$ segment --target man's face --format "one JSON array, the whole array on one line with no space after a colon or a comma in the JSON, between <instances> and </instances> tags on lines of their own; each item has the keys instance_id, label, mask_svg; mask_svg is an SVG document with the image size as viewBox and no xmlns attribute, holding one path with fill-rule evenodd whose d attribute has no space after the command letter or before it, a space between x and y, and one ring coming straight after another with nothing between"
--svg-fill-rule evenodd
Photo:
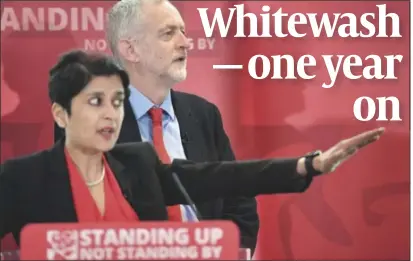
<instances>
[{"instance_id":1,"label":"man's face","mask_svg":"<svg viewBox=\"0 0 413 261\"><path fill-rule=\"evenodd\" d=\"M139 51L139 60L140 68L144 73L153 75L169 82L175 83L185 80L187 75L186 66L187 51L189 47L188 39L185 34L185 26L182 18L179 12L172 4L167 1L163 1L160 3L150 4L145 4L142 9L143 13L142 22L142 38L136 43Z\"/></svg>"}]
</instances>

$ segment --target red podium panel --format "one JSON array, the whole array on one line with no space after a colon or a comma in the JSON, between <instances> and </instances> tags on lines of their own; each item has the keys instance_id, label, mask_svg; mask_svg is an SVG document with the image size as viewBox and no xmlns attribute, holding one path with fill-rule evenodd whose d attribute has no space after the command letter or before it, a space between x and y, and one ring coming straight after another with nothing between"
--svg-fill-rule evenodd
<instances>
[{"instance_id":1,"label":"red podium panel","mask_svg":"<svg viewBox=\"0 0 413 261\"><path fill-rule=\"evenodd\" d=\"M21 260L147 260L235 260L239 258L239 229L232 223L227 221L207 222L192 223L166 222L116 223L95 223L91 224L83 223L36 224L28 225L22 230L20 256Z\"/></svg>"}]
</instances>

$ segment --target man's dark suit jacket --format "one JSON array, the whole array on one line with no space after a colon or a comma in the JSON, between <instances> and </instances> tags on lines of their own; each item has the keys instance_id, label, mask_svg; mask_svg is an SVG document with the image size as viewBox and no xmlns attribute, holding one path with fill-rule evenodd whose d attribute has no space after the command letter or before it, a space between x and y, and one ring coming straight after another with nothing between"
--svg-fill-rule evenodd
<instances>
[{"instance_id":1,"label":"man's dark suit jacket","mask_svg":"<svg viewBox=\"0 0 413 261\"><path fill-rule=\"evenodd\" d=\"M176 116L179 122L183 146L187 159L195 162L218 161L229 161L235 159L229 140L224 130L220 113L217 107L213 104L198 96L181 92L171 91L172 102ZM253 252L256 246L259 224L256 202L255 198L237 197L236 198L218 199L198 205L196 205L203 218L207 220L214 219L226 219L231 220L237 224L241 233L241 246L251 248ZM142 142L141 137L137 121L129 101L125 102L125 116L118 143L133 142ZM59 140L62 136L62 132L56 125L55 134L55 141Z\"/></svg>"},{"instance_id":2,"label":"man's dark suit jacket","mask_svg":"<svg viewBox=\"0 0 413 261\"><path fill-rule=\"evenodd\" d=\"M141 220L168 220L166 206L187 203L183 195L176 184L171 173L176 172L195 204L219 198L244 196L253 197L259 194L286 192L302 192L308 187L311 181L311 177L296 174L297 159L271 160L240 162L191 163L185 160L176 160L171 164L165 165L161 163L151 143L139 142L118 145L109 152L105 153L108 163L114 174L125 197L134 209ZM23 226L30 223L76 222L77 218L72 197L69 176L64 154L64 141L62 140L49 149L27 156L7 161L1 165L0 180L0 239L7 233L13 232L17 242L20 242L19 234Z\"/></svg>"}]
</instances>

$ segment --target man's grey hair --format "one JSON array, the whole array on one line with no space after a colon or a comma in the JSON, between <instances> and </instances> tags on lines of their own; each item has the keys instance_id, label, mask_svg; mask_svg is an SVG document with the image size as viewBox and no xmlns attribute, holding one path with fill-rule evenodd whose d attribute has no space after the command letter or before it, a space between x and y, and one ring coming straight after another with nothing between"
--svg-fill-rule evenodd
<instances>
[{"instance_id":1,"label":"man's grey hair","mask_svg":"<svg viewBox=\"0 0 413 261\"><path fill-rule=\"evenodd\" d=\"M108 14L106 33L107 41L114 56L117 61L121 62L120 56L118 52L118 43L120 39L133 36L139 36L140 26L141 26L143 13L142 9L144 4L149 3L153 3L162 2L159 0L120 0L111 8Z\"/></svg>"}]
</instances>

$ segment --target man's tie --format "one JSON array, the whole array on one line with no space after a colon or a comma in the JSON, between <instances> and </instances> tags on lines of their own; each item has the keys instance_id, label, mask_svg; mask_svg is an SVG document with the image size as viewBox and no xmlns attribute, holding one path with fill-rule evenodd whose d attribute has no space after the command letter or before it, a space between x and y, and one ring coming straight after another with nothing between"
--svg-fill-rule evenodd
<instances>
[{"instance_id":1,"label":"man's tie","mask_svg":"<svg viewBox=\"0 0 413 261\"><path fill-rule=\"evenodd\" d=\"M157 153L159 157L163 163L170 163L171 161L169 156L164 145L163 136L162 118L163 114L163 108L153 108L149 110L149 114L152 120L153 140L153 144ZM177 206L172 206L168 207L168 216L170 221L182 221L182 216L180 206L176 205Z\"/></svg>"}]
</instances>

